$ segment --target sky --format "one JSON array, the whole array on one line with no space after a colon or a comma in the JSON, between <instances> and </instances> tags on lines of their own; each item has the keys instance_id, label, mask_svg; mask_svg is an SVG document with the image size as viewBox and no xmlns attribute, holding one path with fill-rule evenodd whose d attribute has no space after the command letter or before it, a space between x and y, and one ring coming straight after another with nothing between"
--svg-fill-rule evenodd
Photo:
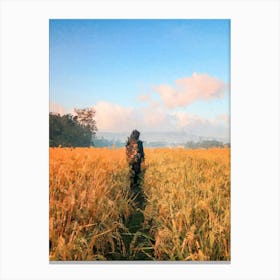
<instances>
[{"instance_id":1,"label":"sky","mask_svg":"<svg viewBox=\"0 0 280 280\"><path fill-rule=\"evenodd\" d=\"M184 19L156 20L131 20L127 19L111 20L61 20L51 19L49 23L50 99L50 111L62 114L73 113L74 108L94 108L96 112L95 118L97 123L98 133L107 132L125 132L129 135L132 129L137 129L143 134L150 132L185 132L199 136L224 139L229 140L230 128L230 20L225 19L213 20L188 20Z\"/></svg>"}]
</instances>

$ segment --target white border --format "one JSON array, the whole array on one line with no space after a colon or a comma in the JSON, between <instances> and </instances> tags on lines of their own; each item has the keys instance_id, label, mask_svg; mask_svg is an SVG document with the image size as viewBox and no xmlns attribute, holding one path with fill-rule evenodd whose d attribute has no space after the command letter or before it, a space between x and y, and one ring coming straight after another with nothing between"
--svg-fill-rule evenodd
<instances>
[{"instance_id":1,"label":"white border","mask_svg":"<svg viewBox=\"0 0 280 280\"><path fill-rule=\"evenodd\" d=\"M14 1L0 1L1 21L1 192L1 247L0 279L160 279L279 279L279 235L279 94L279 1L273 1L144 1ZM231 264L203 265L186 264L176 265L121 264L69 265L50 265L48 260L48 98L48 18L231 18L231 38L232 46L231 55L231 115L232 159L232 257Z\"/></svg>"}]
</instances>

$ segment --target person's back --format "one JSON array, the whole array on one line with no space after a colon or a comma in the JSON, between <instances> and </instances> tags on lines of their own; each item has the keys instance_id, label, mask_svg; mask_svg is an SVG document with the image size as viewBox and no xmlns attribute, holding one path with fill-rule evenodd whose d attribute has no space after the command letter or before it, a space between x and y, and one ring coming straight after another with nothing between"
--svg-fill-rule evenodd
<instances>
[{"instance_id":1,"label":"person's back","mask_svg":"<svg viewBox=\"0 0 280 280\"><path fill-rule=\"evenodd\" d=\"M135 163L140 164L144 161L145 154L144 156L143 142L140 139L139 141L140 132L136 130L133 130L130 136L127 141L126 146L126 150L127 160L130 166L131 165Z\"/></svg>"},{"instance_id":2,"label":"person's back","mask_svg":"<svg viewBox=\"0 0 280 280\"><path fill-rule=\"evenodd\" d=\"M144 162L145 158L143 146L143 142L140 140L138 140L138 149L140 156L140 163Z\"/></svg>"},{"instance_id":3,"label":"person's back","mask_svg":"<svg viewBox=\"0 0 280 280\"><path fill-rule=\"evenodd\" d=\"M126 151L127 161L129 165L130 169L130 176L131 182L130 187L133 192L138 189L139 189L139 186L140 182L139 182L141 170L141 163L144 162L145 158L143 146L143 141L139 140L140 132L136 130L133 130L130 136L127 141L126 146Z\"/></svg>"}]
</instances>

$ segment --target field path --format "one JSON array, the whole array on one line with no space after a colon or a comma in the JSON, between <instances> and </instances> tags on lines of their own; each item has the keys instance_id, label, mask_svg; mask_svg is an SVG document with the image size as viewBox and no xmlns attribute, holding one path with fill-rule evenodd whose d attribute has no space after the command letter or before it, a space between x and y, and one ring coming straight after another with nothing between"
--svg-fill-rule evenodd
<instances>
[{"instance_id":1,"label":"field path","mask_svg":"<svg viewBox=\"0 0 280 280\"><path fill-rule=\"evenodd\" d=\"M153 250L150 243L152 239L149 235L149 228L143 228L144 219L144 215L143 213L145 209L146 203L146 199L143 192L143 188L142 184L143 182L143 178L139 183L136 194L135 198L136 206L135 212L124 222L125 226L129 229L129 233L123 233L123 238L126 246L127 252L127 260L153 260ZM145 248L145 251L142 249Z\"/></svg>"}]
</instances>

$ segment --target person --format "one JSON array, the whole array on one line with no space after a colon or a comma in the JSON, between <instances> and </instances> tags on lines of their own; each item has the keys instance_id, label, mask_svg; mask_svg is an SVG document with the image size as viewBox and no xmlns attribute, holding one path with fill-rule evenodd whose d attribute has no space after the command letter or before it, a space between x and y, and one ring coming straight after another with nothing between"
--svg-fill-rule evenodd
<instances>
[{"instance_id":1,"label":"person","mask_svg":"<svg viewBox=\"0 0 280 280\"><path fill-rule=\"evenodd\" d=\"M126 151L127 159L130 169L130 188L133 194L134 193L139 193L140 187L141 168L141 164L144 164L145 160L145 156L144 152L143 143L139 138L140 136L140 132L135 129L128 138L126 145Z\"/></svg>"}]
</instances>

